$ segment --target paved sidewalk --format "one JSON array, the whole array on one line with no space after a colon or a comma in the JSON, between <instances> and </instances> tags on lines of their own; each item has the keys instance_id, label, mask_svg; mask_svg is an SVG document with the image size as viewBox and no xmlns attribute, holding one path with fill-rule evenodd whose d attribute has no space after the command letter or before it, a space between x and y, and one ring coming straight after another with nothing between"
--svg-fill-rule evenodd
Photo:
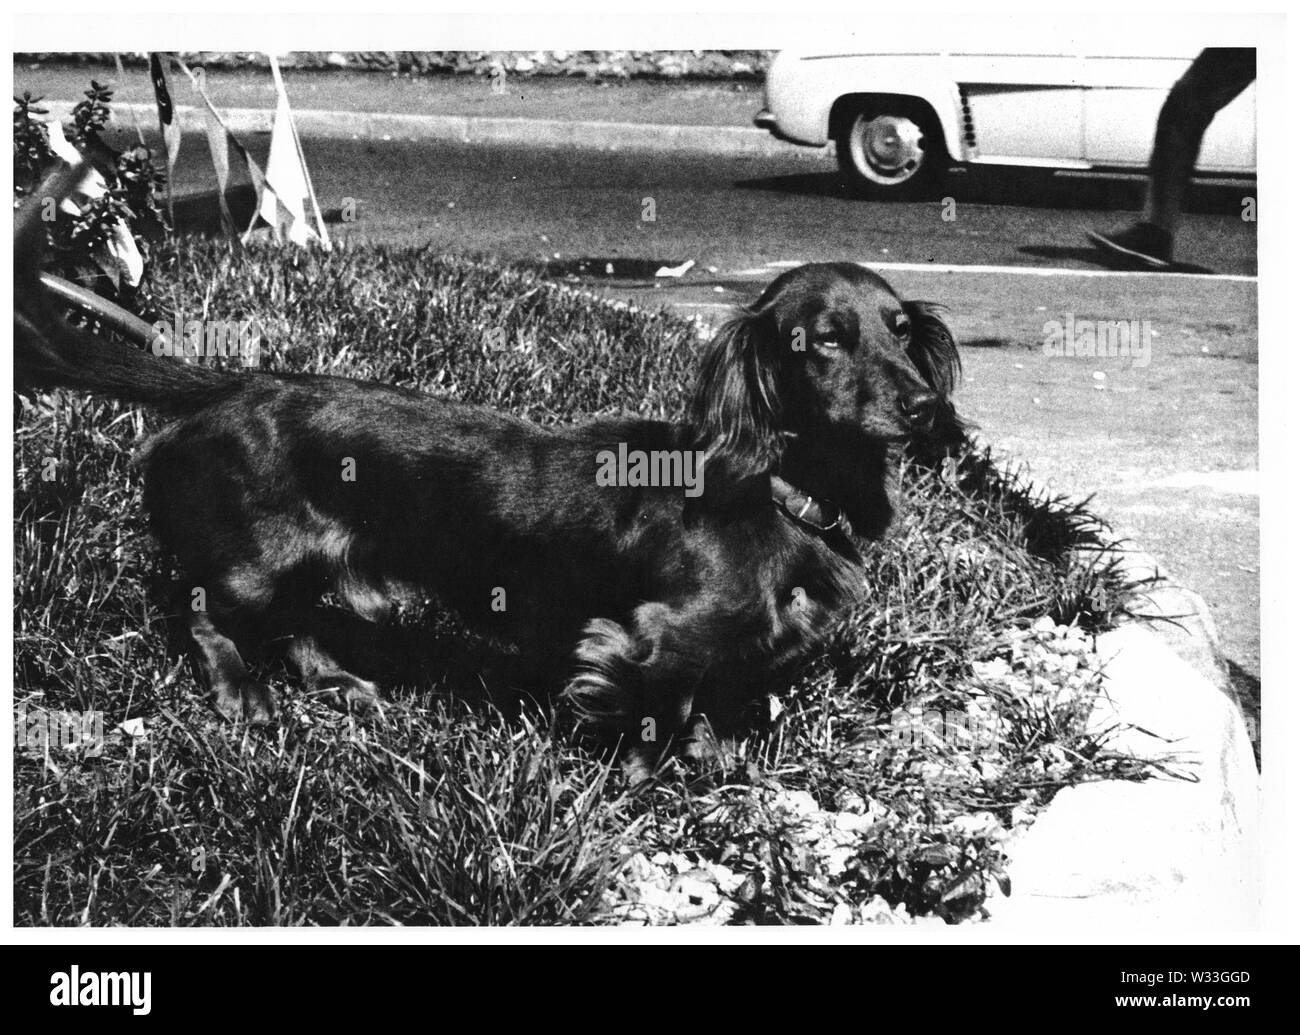
<instances>
[{"instance_id":1,"label":"paved sidewalk","mask_svg":"<svg viewBox=\"0 0 1300 1035\"><path fill-rule=\"evenodd\" d=\"M499 93L486 77L441 76L416 78L352 71L284 71L289 100L295 110L345 111L413 116L448 116L464 118L540 119L576 122L615 122L685 126L752 127L752 118L762 106L762 87L754 83L609 81L593 85L591 81L507 76ZM119 82L114 66L44 65L14 67L14 91L55 100L79 100L92 78L115 87L115 103L153 104L152 90L144 69L127 67L125 79ZM219 108L273 110L276 98L268 71L206 71L208 93ZM186 106L201 103L178 71L175 81L177 105Z\"/></svg>"}]
</instances>

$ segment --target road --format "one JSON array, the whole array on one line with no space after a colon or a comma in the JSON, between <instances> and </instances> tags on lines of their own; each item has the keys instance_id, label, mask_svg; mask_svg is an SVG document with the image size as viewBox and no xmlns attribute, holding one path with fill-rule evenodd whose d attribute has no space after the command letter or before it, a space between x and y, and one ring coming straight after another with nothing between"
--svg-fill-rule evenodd
<instances>
[{"instance_id":1,"label":"road","mask_svg":"<svg viewBox=\"0 0 1300 1035\"><path fill-rule=\"evenodd\" d=\"M1103 273L1084 246L1082 228L1123 224L1140 201L1139 181L1052 178L986 170L958 178L942 203L865 202L845 195L825 157L792 148L788 159L726 158L605 151L308 140L303 143L323 207L335 211L354 198L361 218L331 226L335 237L428 244L444 250L563 265L586 259L599 272L612 260L616 273L691 259L698 264L679 282L614 278L597 286L611 295L718 319L730 305L752 298L784 265L822 259L876 263L903 294L946 302L961 336L967 375L958 401L988 439L1057 492L1094 497L1094 508L1208 600L1245 695L1258 694L1259 648L1258 345L1255 225L1242 219L1242 187L1198 188L1180 243L1180 259L1226 276L1142 277ZM1045 355L1042 341L1049 321L1136 320L1152 335L1150 364ZM188 140L177 189L200 190L211 182L203 140Z\"/></svg>"}]
</instances>

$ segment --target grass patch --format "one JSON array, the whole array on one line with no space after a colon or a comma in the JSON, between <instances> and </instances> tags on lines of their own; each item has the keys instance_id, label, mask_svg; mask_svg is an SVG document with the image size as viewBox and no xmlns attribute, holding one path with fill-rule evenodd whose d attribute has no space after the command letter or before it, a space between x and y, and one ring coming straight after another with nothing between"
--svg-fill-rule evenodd
<instances>
[{"instance_id":1,"label":"grass patch","mask_svg":"<svg viewBox=\"0 0 1300 1035\"><path fill-rule=\"evenodd\" d=\"M132 450L156 418L119 404L61 394L20 401L15 420L15 702L31 722L48 711L103 712L103 751L28 744L15 752L15 915L17 924L546 924L687 919L672 904L684 896L715 921L774 923L930 916L949 922L975 916L1003 876L1002 840L1065 784L1138 770L1086 733L1084 722L1098 679L1088 639L1121 609L1125 590L1113 569L1079 560L1072 547L1096 541L1102 528L1084 508L1034 493L979 452L951 464L908 466L895 533L868 548L869 600L767 705L781 714L771 731L736 745L725 768L630 794L602 760L580 748L544 705L507 718L488 705L467 706L478 672L445 675L398 692L380 724L347 719L274 676L285 710L278 729L259 734L220 725L206 712L185 663L169 653L157 587L165 571L145 532ZM524 271L415 251L352 246L330 256L195 242L159 259L151 291L164 319L258 319L264 331L263 365L381 380L498 406L546 424L617 411L665 418L680 414L699 344L690 322L594 300Z\"/></svg>"}]
</instances>

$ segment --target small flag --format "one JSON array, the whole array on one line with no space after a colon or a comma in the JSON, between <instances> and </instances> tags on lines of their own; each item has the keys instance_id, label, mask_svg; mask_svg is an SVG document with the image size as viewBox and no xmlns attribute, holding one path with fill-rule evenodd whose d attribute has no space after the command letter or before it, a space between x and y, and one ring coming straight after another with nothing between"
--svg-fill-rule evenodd
<instances>
[{"instance_id":1,"label":"small flag","mask_svg":"<svg viewBox=\"0 0 1300 1035\"><path fill-rule=\"evenodd\" d=\"M159 123L167 153L169 214L172 207L172 186L174 170L181 145L181 130L178 116L174 105L168 66L171 56L166 53L151 52L150 57L150 71L159 117Z\"/></svg>"},{"instance_id":2,"label":"small flag","mask_svg":"<svg viewBox=\"0 0 1300 1035\"><path fill-rule=\"evenodd\" d=\"M280 90L274 118L270 151L267 161L265 189L260 200L259 215L272 226L279 240L282 230L294 244L305 245L310 234L304 207L307 191L307 187L294 143L289 106L284 92Z\"/></svg>"},{"instance_id":3,"label":"small flag","mask_svg":"<svg viewBox=\"0 0 1300 1035\"><path fill-rule=\"evenodd\" d=\"M286 91L275 56L271 54L270 62L277 93L277 102L264 184L258 209L259 215L273 227L278 241L284 233L292 243L303 245L315 235L327 252L332 246L314 194L294 126ZM315 218L315 228L308 222L304 202L310 200Z\"/></svg>"},{"instance_id":4,"label":"small flag","mask_svg":"<svg viewBox=\"0 0 1300 1035\"><path fill-rule=\"evenodd\" d=\"M253 186L256 198L261 199L264 190L265 177L259 165L229 130L206 90L200 77L190 70L181 59L177 58L177 63L190 79L193 88L203 101L206 109L205 117L210 151L219 186L219 201L223 222L233 234L233 220L225 195L229 171L228 150L233 149L246 166ZM246 242L256 225L259 217L255 207L248 227L241 240Z\"/></svg>"},{"instance_id":5,"label":"small flag","mask_svg":"<svg viewBox=\"0 0 1300 1035\"><path fill-rule=\"evenodd\" d=\"M266 192L266 179L261 169L246 151L241 148L247 163L248 171L254 187L254 196L260 200ZM255 208L241 241L246 244L256 228L260 212Z\"/></svg>"},{"instance_id":6,"label":"small flag","mask_svg":"<svg viewBox=\"0 0 1300 1035\"><path fill-rule=\"evenodd\" d=\"M218 196L223 224L230 230L234 227L226 196L229 179L231 149L245 163L258 201L249 225L242 238L246 243L261 218L271 226L277 240L287 239L302 246L315 237L326 251L331 250L331 242L314 192L296 131L279 67L272 54L270 61L277 93L277 103L273 124L270 152L265 173L229 130L199 77L176 55L163 55L175 60L205 104L205 128L218 186ZM154 76L155 85L162 79L170 111L171 92L164 71ZM309 221L305 204L309 200L315 222ZM160 122L163 109L160 101Z\"/></svg>"},{"instance_id":7,"label":"small flag","mask_svg":"<svg viewBox=\"0 0 1300 1035\"><path fill-rule=\"evenodd\" d=\"M217 181L220 212L223 226L227 233L233 234L234 230L233 218L227 203L226 192L229 178L228 131L213 109L209 105L205 110L205 123L209 148Z\"/></svg>"}]
</instances>

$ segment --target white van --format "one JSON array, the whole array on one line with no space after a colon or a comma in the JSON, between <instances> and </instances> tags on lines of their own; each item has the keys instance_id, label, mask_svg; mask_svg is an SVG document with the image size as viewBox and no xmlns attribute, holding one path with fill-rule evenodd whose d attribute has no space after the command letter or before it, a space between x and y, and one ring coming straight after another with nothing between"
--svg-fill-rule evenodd
<instances>
[{"instance_id":1,"label":"white van","mask_svg":"<svg viewBox=\"0 0 1300 1035\"><path fill-rule=\"evenodd\" d=\"M849 181L868 194L914 196L938 188L952 164L1034 166L1057 170L1133 170L1146 168L1159 111L1171 86L1189 66L1197 50L1117 47L1078 52L923 51L914 46L875 45L850 51L781 51L766 74L765 106L754 123L791 143L820 147L834 139L839 162ZM1255 86L1251 86L1218 114L1205 136L1197 173L1231 177L1255 175Z\"/></svg>"}]
</instances>

